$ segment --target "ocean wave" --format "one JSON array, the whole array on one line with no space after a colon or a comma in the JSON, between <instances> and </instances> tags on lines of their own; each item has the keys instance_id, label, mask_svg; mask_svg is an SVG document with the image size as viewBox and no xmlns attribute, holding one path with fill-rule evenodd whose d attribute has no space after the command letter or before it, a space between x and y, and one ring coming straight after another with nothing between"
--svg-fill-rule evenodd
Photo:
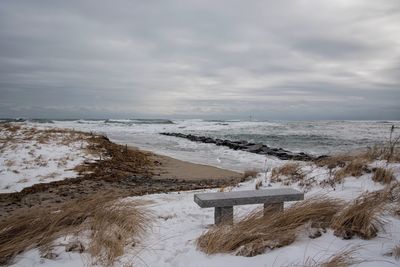
<instances>
[{"instance_id":1,"label":"ocean wave","mask_svg":"<svg viewBox=\"0 0 400 267\"><path fill-rule=\"evenodd\" d=\"M170 120L166 119L123 119L119 120L115 119L108 119L104 121L104 123L109 124L126 124L130 125L135 124L174 124L174 122Z\"/></svg>"},{"instance_id":2,"label":"ocean wave","mask_svg":"<svg viewBox=\"0 0 400 267\"><path fill-rule=\"evenodd\" d=\"M35 119L18 118L3 118L5 119L0 119L0 123L20 122L24 122L41 123L54 123L54 121L50 119L34 118Z\"/></svg>"},{"instance_id":3,"label":"ocean wave","mask_svg":"<svg viewBox=\"0 0 400 267\"><path fill-rule=\"evenodd\" d=\"M27 120L23 118L4 118L0 120L0 123L4 123L17 122L26 122Z\"/></svg>"},{"instance_id":4,"label":"ocean wave","mask_svg":"<svg viewBox=\"0 0 400 267\"><path fill-rule=\"evenodd\" d=\"M28 122L39 123L54 123L54 121L50 119L45 119L38 118L34 119L29 119Z\"/></svg>"}]
</instances>

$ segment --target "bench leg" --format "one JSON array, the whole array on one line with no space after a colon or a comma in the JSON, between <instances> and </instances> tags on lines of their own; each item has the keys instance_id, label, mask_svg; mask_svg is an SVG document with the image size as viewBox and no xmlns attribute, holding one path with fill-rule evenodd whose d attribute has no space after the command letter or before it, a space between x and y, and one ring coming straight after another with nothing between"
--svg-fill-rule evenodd
<instances>
[{"instance_id":1,"label":"bench leg","mask_svg":"<svg viewBox=\"0 0 400 267\"><path fill-rule=\"evenodd\" d=\"M266 216L269 214L267 213L275 212L279 212L283 211L283 202L279 202L281 203L264 203L264 216Z\"/></svg>"},{"instance_id":2,"label":"bench leg","mask_svg":"<svg viewBox=\"0 0 400 267\"><path fill-rule=\"evenodd\" d=\"M215 224L227 223L232 224L233 224L233 206L229 206L231 207L215 207L214 218Z\"/></svg>"}]
</instances>

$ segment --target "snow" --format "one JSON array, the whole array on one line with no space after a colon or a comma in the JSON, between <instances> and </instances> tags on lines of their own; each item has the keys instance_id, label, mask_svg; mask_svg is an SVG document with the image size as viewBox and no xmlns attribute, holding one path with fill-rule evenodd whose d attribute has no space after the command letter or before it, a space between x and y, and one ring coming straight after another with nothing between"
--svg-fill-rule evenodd
<instances>
[{"instance_id":1,"label":"snow","mask_svg":"<svg viewBox=\"0 0 400 267\"><path fill-rule=\"evenodd\" d=\"M195 243L197 238L213 224L213 208L202 209L195 204L193 200L194 194L200 192L214 192L219 189L200 190L185 192L176 192L165 194L158 194L126 198L126 202L137 199L146 200L146 207L153 212L154 216L153 228L136 248L127 247L125 255L119 259L115 266L124 266L130 262L137 266L160 267L186 267L205 266L210 267L229 266L233 267L246 266L294 266L312 262L320 262L339 252L348 249L355 249L355 258L363 261L358 266L368 267L377 266L399 266L400 262L391 257L383 255L400 243L400 222L399 217L385 216L386 223L384 231L380 231L377 237L370 240L363 240L356 237L350 240L343 240L333 235L333 230L329 230L320 237L315 239L310 239L304 234L300 234L294 243L288 246L273 250L254 257L245 257L226 254L207 255L197 249ZM350 200L355 198L366 191L380 190L383 186L372 181L370 173L358 178L347 177L344 183L334 188L322 188L317 186L305 194L306 199L315 195L323 195ZM85 259L76 253L68 253L58 248L59 256L54 260L48 260L40 259L39 253L35 250L27 252L18 257L15 267L32 266L85 266ZM261 206L257 205L235 206L234 213L234 219ZM257 178L230 189L235 190L245 190L254 189ZM281 184L268 184L260 173L259 178L264 180L262 188L273 187L281 187ZM327 178L322 175L319 179ZM395 174L399 178L399 171ZM292 205L285 202L285 206Z\"/></svg>"},{"instance_id":2,"label":"snow","mask_svg":"<svg viewBox=\"0 0 400 267\"><path fill-rule=\"evenodd\" d=\"M276 249L254 257L245 257L228 254L207 255L196 248L196 239L213 224L214 212L213 208L203 209L193 202L194 194L200 192L214 192L218 189L148 195L126 198L126 202L137 199L148 200L146 206L154 215L152 230L135 247L127 246L125 254L117 260L115 266L124 266L173 267L205 266L210 267L228 266L232 267L247 266L298 266L306 263L321 262L341 251L348 249L355 249L355 258L363 261L356 266L368 267L373 266L400 266L400 261L385 255L393 247L400 244L400 217L385 215L385 231L379 231L378 236L370 240L363 240L356 237L350 240L344 240L333 235L331 229L315 240L301 233L293 244ZM42 182L41 178L55 172L60 174L55 180L77 175L70 169L83 161L88 157L81 148L86 146L84 141L71 143L68 147L55 141L44 144L33 142L16 143L14 147L5 150L0 160L0 192L20 191L23 187ZM322 187L317 184L328 177L328 169L304 163L303 170L308 172L308 177L315 177L316 182L312 188L306 190L305 198L309 198L316 195L325 195L346 200L354 199L363 193L383 189L383 185L371 181L372 174L365 174L360 177L346 177L342 183L333 188L329 186ZM262 157L258 155L216 147L209 144L186 144L187 140L180 140L175 153L185 156L185 144L190 148L187 156L199 146L202 153L207 150L211 153L208 158L212 160L218 155L218 160L211 165L226 167L245 166L261 170L284 164L283 161ZM58 256L54 259L43 259L37 249L30 250L16 257L13 267L39 266L44 267L72 267L87 266L87 255L74 252L65 252L64 246L56 246L54 251ZM262 188L283 187L278 183L269 183L270 171L267 176L261 173L254 179L227 190L245 190L254 189L257 181L263 180ZM372 162L370 167L387 166L393 170L397 179L400 180L400 164L396 163L387 164L383 161ZM247 205L234 207L234 217L237 218L262 205ZM38 158L48 162L46 166L38 166L28 163ZM66 155L70 159L65 166L59 167L56 163ZM11 159L18 168L19 174L13 172L14 168L6 165ZM291 187L305 190L294 183ZM26 182L18 182L22 178L27 178ZM57 240L54 245L65 241ZM285 202L285 207L292 204Z\"/></svg>"},{"instance_id":3,"label":"snow","mask_svg":"<svg viewBox=\"0 0 400 267\"><path fill-rule=\"evenodd\" d=\"M201 209L193 201L194 192L151 195L140 198L155 202L149 207L158 217L153 231L146 240L144 245L147 249L138 256L149 266L245 266L286 266L304 263L308 258L321 261L347 248L353 247L357 249L356 257L367 261L358 266L396 266L400 263L383 255L396 245L400 239L400 218L387 217L385 232L380 232L378 237L368 241L355 238L351 240L343 240L333 235L331 230L316 239L311 239L306 236L301 236L292 244L286 247L276 249L254 257L244 257L232 255L216 255L208 256L196 249L195 241L213 222L213 209ZM320 194L349 200L358 196L367 190L371 191L382 189L381 185L375 183L368 177L348 178L343 185L334 190L330 189L316 188L306 194L306 198ZM234 210L234 218L255 209L257 205L237 206ZM232 190L243 190L254 189L256 179L238 186ZM272 186L280 187L279 183ZM166 221L162 218L171 218ZM213 190L202 190L208 192ZM291 204L286 202L286 206Z\"/></svg>"}]
</instances>

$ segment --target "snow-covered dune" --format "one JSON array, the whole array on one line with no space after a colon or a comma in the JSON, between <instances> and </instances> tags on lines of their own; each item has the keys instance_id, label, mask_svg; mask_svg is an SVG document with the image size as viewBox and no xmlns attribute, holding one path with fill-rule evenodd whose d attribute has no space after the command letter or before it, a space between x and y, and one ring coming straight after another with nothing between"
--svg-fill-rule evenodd
<instances>
[{"instance_id":1,"label":"snow-covered dune","mask_svg":"<svg viewBox=\"0 0 400 267\"><path fill-rule=\"evenodd\" d=\"M16 124L7 125L2 124L0 134L1 141L0 158L0 193L20 192L23 188L40 183L45 183L60 180L67 178L74 178L77 174L74 168L85 161L94 158L85 150L88 144L87 140L88 136L78 132L59 129L47 128L38 128L31 126Z\"/></svg>"}]
</instances>

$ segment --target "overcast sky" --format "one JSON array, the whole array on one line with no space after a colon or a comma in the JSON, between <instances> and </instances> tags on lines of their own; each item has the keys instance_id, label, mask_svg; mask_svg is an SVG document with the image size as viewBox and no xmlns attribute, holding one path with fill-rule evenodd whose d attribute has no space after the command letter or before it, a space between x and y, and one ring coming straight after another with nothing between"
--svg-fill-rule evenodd
<instances>
[{"instance_id":1,"label":"overcast sky","mask_svg":"<svg viewBox=\"0 0 400 267\"><path fill-rule=\"evenodd\" d=\"M154 117L174 118L183 117L224 118L246 118L250 116L260 119L400 119L400 1L396 0L264 1L149 0L141 1L109 1L1 0L0 5L0 117L83 117L87 118Z\"/></svg>"}]
</instances>

